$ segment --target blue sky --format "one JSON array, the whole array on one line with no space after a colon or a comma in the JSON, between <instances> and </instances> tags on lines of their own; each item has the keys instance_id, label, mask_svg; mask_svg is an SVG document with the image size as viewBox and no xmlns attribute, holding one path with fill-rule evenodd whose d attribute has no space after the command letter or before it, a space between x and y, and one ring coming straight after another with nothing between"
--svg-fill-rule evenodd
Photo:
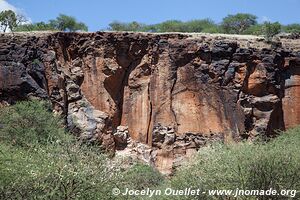
<instances>
[{"instance_id":1,"label":"blue sky","mask_svg":"<svg viewBox=\"0 0 300 200\"><path fill-rule=\"evenodd\" d=\"M229 14L235 14L239 12L255 14L260 22L265 20L272 21L278 21L283 24L294 23L300 23L300 0L204 0L150 0L146 1L140 0L5 0L0 0L0 9L6 6L12 6L17 10L24 13L30 18L32 22L47 21L56 17L61 13L73 16L88 25L90 31L94 31L106 28L110 22L115 20L127 22L132 21L136 21L151 24L160 22L171 19L183 20L184 21L194 19L210 18L217 22L221 22L222 18Z\"/></svg>"}]
</instances>

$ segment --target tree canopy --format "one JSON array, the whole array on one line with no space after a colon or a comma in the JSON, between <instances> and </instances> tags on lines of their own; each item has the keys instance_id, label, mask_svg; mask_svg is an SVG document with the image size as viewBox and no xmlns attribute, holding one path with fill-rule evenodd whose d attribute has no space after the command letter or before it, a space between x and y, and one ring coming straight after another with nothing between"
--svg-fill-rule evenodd
<instances>
[{"instance_id":1,"label":"tree canopy","mask_svg":"<svg viewBox=\"0 0 300 200\"><path fill-rule=\"evenodd\" d=\"M27 22L27 20L23 15L17 14L14 11L10 10L5 10L0 13L0 26L3 32L14 31L15 31L16 28L26 22Z\"/></svg>"},{"instance_id":2,"label":"tree canopy","mask_svg":"<svg viewBox=\"0 0 300 200\"><path fill-rule=\"evenodd\" d=\"M3 31L3 32L7 32L9 30L13 30L16 26L17 28L17 17L15 13L11 10L5 10L0 13L0 24Z\"/></svg>"},{"instance_id":3,"label":"tree canopy","mask_svg":"<svg viewBox=\"0 0 300 200\"><path fill-rule=\"evenodd\" d=\"M9 30L14 31L20 32L25 31L68 31L72 32L77 31L88 31L88 27L83 23L82 22L78 22L74 17L61 14L55 19L51 20L47 23L46 22L28 23L21 23L27 21L24 17L15 13L14 11L8 10L9 11L4 11L0 13L0 24L3 31L6 32Z\"/></svg>"},{"instance_id":4,"label":"tree canopy","mask_svg":"<svg viewBox=\"0 0 300 200\"><path fill-rule=\"evenodd\" d=\"M257 20L256 22L257 17L251 14L243 13L239 13L235 15L229 15L223 19L222 24L221 24L225 33L238 34L242 34L250 27L257 24Z\"/></svg>"},{"instance_id":5,"label":"tree canopy","mask_svg":"<svg viewBox=\"0 0 300 200\"><path fill-rule=\"evenodd\" d=\"M88 31L88 28L84 23L80 22L77 21L76 18L62 14L60 14L56 19L52 20L51 19L49 23L52 28L62 31L70 31L72 32L80 30L83 31Z\"/></svg>"},{"instance_id":6,"label":"tree canopy","mask_svg":"<svg viewBox=\"0 0 300 200\"><path fill-rule=\"evenodd\" d=\"M239 13L234 15L229 15L223 18L222 22L216 23L212 20L208 18L204 19L196 19L187 21L173 20L169 20L154 24L146 24L135 21L129 22L112 21L106 30L117 31L149 32L193 32L197 33L201 32L206 33L215 33L238 34L261 35L265 35L268 39L281 32L300 34L300 24L296 23L286 25L282 25L278 22L273 23L269 22L261 23L257 23L257 17L254 15L246 13ZM16 32L27 31L64 31L68 32L81 31L88 31L88 27L83 22L79 22L76 18L68 15L60 14L57 18L53 19L48 22L24 23L27 20L22 16L17 14L10 10L0 12L0 29L5 32L10 31Z\"/></svg>"}]
</instances>

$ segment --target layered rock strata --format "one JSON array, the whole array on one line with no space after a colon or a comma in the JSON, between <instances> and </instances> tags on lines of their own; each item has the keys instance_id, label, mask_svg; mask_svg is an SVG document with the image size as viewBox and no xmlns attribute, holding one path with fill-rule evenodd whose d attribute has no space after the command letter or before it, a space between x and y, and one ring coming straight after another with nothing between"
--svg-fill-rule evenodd
<instances>
[{"instance_id":1,"label":"layered rock strata","mask_svg":"<svg viewBox=\"0 0 300 200\"><path fill-rule=\"evenodd\" d=\"M66 124L70 130L84 140L99 143L106 149L112 151L132 148L146 160L167 173L183 159L213 140L230 141L237 141L241 139L251 139L260 135L269 136L275 135L276 131L296 126L300 123L300 89L300 40L284 37L275 45L266 44L263 39L258 37L244 36L169 34L153 34L99 32L95 33L57 33L5 34L0 35L0 100L2 105L12 104L17 101L32 98L51 100L55 112L63 116Z\"/></svg>"}]
</instances>

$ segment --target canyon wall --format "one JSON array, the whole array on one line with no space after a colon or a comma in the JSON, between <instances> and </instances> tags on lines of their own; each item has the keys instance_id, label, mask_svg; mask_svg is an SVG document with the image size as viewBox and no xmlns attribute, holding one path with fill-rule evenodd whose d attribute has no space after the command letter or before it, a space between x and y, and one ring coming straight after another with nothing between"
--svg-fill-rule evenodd
<instances>
[{"instance_id":1,"label":"canyon wall","mask_svg":"<svg viewBox=\"0 0 300 200\"><path fill-rule=\"evenodd\" d=\"M20 100L35 98L48 100L52 102L54 112L64 117L67 127L84 141L100 143L102 147L110 151L123 151L129 148L131 153L155 166L163 172L169 172L184 159L211 141L238 141L242 139L253 139L260 136L274 136L276 131L296 126L300 123L300 40L284 37L275 43L267 44L263 38L248 36L177 34L154 34L98 32L96 33L47 33L1 34L0 41L0 101L2 106L12 104Z\"/></svg>"}]
</instances>

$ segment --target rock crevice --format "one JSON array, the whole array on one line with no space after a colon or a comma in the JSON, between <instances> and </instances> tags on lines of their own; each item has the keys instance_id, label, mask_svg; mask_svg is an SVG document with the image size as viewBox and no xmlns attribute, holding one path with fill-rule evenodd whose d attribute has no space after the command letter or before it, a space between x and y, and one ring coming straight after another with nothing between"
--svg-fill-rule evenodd
<instances>
[{"instance_id":1,"label":"rock crevice","mask_svg":"<svg viewBox=\"0 0 300 200\"><path fill-rule=\"evenodd\" d=\"M85 141L100 143L104 149L111 151L129 148L164 172L169 172L185 158L191 155L197 150L211 141L238 141L242 139L255 139L258 135L274 136L276 131L296 126L300 123L299 91L300 79L300 39L281 38L281 45L274 48L259 38L249 37L210 35L121 33L105 32L95 33L71 33L1 34L0 43L0 103L5 105L32 98L49 99L52 103L54 112L63 116L69 129Z\"/></svg>"}]
</instances>

